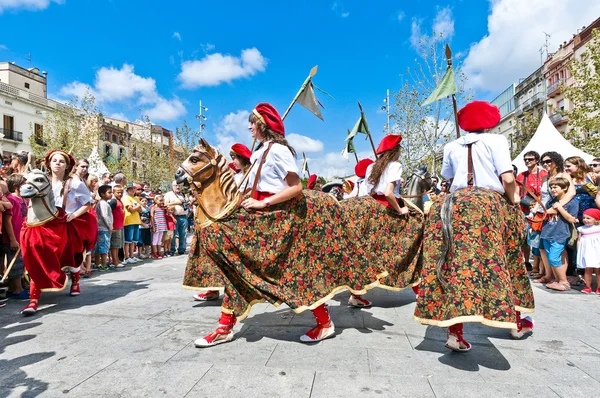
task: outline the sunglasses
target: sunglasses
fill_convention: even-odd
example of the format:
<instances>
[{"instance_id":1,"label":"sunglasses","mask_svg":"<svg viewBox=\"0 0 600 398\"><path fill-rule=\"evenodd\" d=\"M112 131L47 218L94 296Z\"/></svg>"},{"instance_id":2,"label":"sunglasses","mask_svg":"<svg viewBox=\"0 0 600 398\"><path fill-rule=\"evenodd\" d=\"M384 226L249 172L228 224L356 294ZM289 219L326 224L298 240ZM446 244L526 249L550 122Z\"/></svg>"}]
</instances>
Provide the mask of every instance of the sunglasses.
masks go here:
<instances>
[{"instance_id":1,"label":"sunglasses","mask_svg":"<svg viewBox=\"0 0 600 398\"><path fill-rule=\"evenodd\" d=\"M546 159L548 160L543 160L542 163L545 164L550 164L554 162L550 159Z\"/></svg>"},{"instance_id":2,"label":"sunglasses","mask_svg":"<svg viewBox=\"0 0 600 398\"><path fill-rule=\"evenodd\" d=\"M535 158L524 158L524 162L532 162L536 160Z\"/></svg>"},{"instance_id":3,"label":"sunglasses","mask_svg":"<svg viewBox=\"0 0 600 398\"><path fill-rule=\"evenodd\" d=\"M596 167L600 166L600 163L591 163L590 166L592 167Z\"/></svg>"}]
</instances>

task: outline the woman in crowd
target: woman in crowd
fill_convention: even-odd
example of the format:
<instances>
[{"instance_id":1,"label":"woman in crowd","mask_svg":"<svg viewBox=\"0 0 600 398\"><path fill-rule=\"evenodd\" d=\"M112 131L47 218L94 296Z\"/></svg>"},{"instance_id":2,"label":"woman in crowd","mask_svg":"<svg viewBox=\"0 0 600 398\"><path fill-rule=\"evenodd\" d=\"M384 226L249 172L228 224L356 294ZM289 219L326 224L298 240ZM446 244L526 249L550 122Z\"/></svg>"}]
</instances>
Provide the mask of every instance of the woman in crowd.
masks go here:
<instances>
[{"instance_id":1,"label":"woman in crowd","mask_svg":"<svg viewBox=\"0 0 600 398\"><path fill-rule=\"evenodd\" d=\"M95 247L98 230L96 218L89 213L92 201L90 193L84 181L78 175L86 175L88 162L83 159L76 163L74 157L61 150L53 150L46 155L45 160L51 182L56 207L63 210L67 225L67 235L62 255L60 259L62 269L69 269L72 281L70 295L77 296L81 293L79 282L81 265L87 252ZM37 311L38 303L41 292L46 290L51 291L62 290L66 285L66 279L64 279L63 285L56 288L37 283L34 276L30 271L31 278L30 289L30 301L27 307L23 310L23 314L32 314ZM62 279L62 275L45 275L44 282L49 277ZM72 176L71 173L75 168L75 172Z\"/></svg>"},{"instance_id":2,"label":"woman in crowd","mask_svg":"<svg viewBox=\"0 0 600 398\"><path fill-rule=\"evenodd\" d=\"M565 159L565 170L571 177L576 192L575 197L579 203L579 208L578 217L579 225L583 225L583 214L585 210L592 208L596 208L595 199L598 189L592 176L592 170L580 156L573 156Z\"/></svg>"},{"instance_id":3,"label":"woman in crowd","mask_svg":"<svg viewBox=\"0 0 600 398\"><path fill-rule=\"evenodd\" d=\"M233 165L237 171L234 177L236 183L240 189L244 189L240 185L242 182L244 176L250 167L251 166L250 159L252 154L250 150L244 145L239 143L235 143L231 148L230 155L231 156Z\"/></svg>"},{"instance_id":4,"label":"woman in crowd","mask_svg":"<svg viewBox=\"0 0 600 398\"><path fill-rule=\"evenodd\" d=\"M533 312L533 294L520 248L525 232L524 218L518 207L519 197L513 172L508 144L504 135L486 133L500 122L500 113L497 107L481 101L473 101L458 112L458 124L468 134L444 146L442 176L451 182L449 193L444 199L433 204L425 229L422 280L414 317L419 323L448 328L446 347L455 351L468 351L472 346L463 338L463 322L475 322L494 327L512 329L511 334L516 339L533 330L533 322L528 318L521 319L520 312Z\"/></svg>"}]
</instances>

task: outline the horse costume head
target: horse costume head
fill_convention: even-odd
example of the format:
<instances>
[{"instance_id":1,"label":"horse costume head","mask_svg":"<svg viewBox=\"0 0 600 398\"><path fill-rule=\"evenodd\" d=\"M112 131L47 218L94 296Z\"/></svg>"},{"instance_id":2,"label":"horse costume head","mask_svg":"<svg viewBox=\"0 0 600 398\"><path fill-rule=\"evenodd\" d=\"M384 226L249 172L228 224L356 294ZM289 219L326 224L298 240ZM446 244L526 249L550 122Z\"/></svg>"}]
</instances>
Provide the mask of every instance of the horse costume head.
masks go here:
<instances>
[{"instance_id":1,"label":"horse costume head","mask_svg":"<svg viewBox=\"0 0 600 398\"><path fill-rule=\"evenodd\" d=\"M409 200L423 211L424 207L424 202L423 197L431 188L434 185L430 174L427 169L426 165L417 168L406 181L403 188L403 198Z\"/></svg>"},{"instance_id":2,"label":"horse costume head","mask_svg":"<svg viewBox=\"0 0 600 398\"><path fill-rule=\"evenodd\" d=\"M234 175L226 158L215 149L208 144L206 140L200 139L199 144L179 167L175 174L175 179L177 183L191 186L198 205L201 211L196 212L196 219L200 227L206 226L217 220L230 214L237 209L240 193L234 179Z\"/></svg>"},{"instance_id":3,"label":"horse costume head","mask_svg":"<svg viewBox=\"0 0 600 398\"><path fill-rule=\"evenodd\" d=\"M48 177L44 171L37 169L33 169L29 168L29 172L25 174L26 183L20 187L20 193L22 198L30 199L27 216L27 225L38 225L56 218L58 211L55 205L55 201L51 183Z\"/></svg>"}]
</instances>

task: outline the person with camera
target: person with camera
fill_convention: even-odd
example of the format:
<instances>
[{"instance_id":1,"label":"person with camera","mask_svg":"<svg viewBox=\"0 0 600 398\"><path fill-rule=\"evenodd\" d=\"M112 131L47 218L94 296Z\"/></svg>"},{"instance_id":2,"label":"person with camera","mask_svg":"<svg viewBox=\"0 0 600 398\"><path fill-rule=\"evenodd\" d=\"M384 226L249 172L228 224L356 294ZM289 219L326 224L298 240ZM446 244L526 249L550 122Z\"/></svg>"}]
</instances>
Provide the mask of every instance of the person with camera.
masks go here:
<instances>
[{"instance_id":1,"label":"person with camera","mask_svg":"<svg viewBox=\"0 0 600 398\"><path fill-rule=\"evenodd\" d=\"M520 208L526 216L530 213L530 209L535 202L535 199L528 193L524 187L526 187L539 198L541 194L541 189L544 178L548 177L548 172L540 166L539 167L540 155L535 151L530 151L526 153L525 152L523 160L528 170L521 173L516 177L520 188ZM522 247L526 265L530 268L530 253L531 249L528 243L525 241ZM534 251L534 256L539 256L539 252Z\"/></svg>"},{"instance_id":2,"label":"person with camera","mask_svg":"<svg viewBox=\"0 0 600 398\"><path fill-rule=\"evenodd\" d=\"M172 183L172 191L165 194L164 199L166 206L173 209L173 215L176 220L176 227L171 245L171 253L175 254L176 249L178 254L185 254L187 237L188 221L188 213L189 203L183 194L179 185L174 180ZM178 244L176 244L175 238L178 238Z\"/></svg>"}]
</instances>

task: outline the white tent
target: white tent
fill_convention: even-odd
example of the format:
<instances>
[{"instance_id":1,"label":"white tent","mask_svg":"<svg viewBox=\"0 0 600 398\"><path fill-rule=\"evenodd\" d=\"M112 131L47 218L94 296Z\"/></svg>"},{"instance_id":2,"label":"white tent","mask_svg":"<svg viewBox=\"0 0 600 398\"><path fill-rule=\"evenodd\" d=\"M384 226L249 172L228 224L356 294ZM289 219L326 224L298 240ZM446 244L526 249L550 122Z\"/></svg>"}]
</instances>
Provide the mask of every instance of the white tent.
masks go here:
<instances>
[{"instance_id":1,"label":"white tent","mask_svg":"<svg viewBox=\"0 0 600 398\"><path fill-rule=\"evenodd\" d=\"M102 160L98 152L98 148L94 146L90 155L88 158L89 163L89 167L88 171L90 174L94 174L100 178L104 173L108 173L109 171L107 167Z\"/></svg>"},{"instance_id":2,"label":"white tent","mask_svg":"<svg viewBox=\"0 0 600 398\"><path fill-rule=\"evenodd\" d=\"M569 141L565 139L561 133L556 129L545 112L537 129L530 141L521 153L513 160L513 164L518 168L519 172L528 170L524 163L523 158L524 154L530 151L537 151L541 156L544 152L553 151L557 152L565 158L573 156L579 156L589 163L594 157L573 146Z\"/></svg>"}]
</instances>

